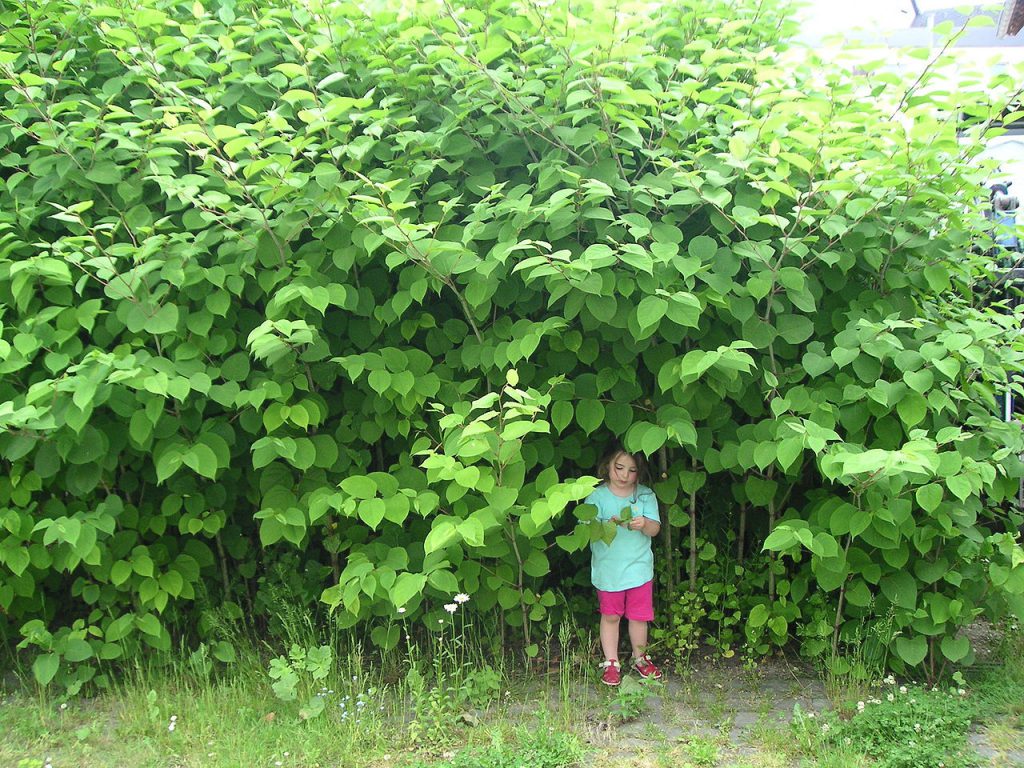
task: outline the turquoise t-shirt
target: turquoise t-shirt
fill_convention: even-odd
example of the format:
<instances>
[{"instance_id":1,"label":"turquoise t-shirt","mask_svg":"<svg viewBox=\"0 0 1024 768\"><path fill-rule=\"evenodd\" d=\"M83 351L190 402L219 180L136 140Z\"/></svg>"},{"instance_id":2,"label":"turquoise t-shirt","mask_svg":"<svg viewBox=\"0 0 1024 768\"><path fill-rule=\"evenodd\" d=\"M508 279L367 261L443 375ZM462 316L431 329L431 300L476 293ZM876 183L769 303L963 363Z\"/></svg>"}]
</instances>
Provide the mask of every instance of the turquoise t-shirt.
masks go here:
<instances>
[{"instance_id":1,"label":"turquoise t-shirt","mask_svg":"<svg viewBox=\"0 0 1024 768\"><path fill-rule=\"evenodd\" d=\"M601 591L621 591L640 586L653 579L653 551L650 537L639 531L630 530L624 525L617 527L616 535L609 546L600 540L591 544L592 560L592 584ZM632 516L643 516L660 523L656 497L651 489L639 484L635 494L627 497L616 496L607 485L603 484L592 492L584 501L597 507L599 520L607 521L614 517L621 517L623 507L632 507Z\"/></svg>"}]
</instances>

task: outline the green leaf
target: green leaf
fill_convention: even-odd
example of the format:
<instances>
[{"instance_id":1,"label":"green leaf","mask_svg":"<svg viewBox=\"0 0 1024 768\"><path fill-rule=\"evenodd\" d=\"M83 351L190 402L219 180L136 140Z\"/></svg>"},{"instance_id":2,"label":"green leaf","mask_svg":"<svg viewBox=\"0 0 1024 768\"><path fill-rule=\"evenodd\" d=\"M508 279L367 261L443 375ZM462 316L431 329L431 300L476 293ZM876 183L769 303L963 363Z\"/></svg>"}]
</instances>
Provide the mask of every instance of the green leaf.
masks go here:
<instances>
[{"instance_id":1,"label":"green leaf","mask_svg":"<svg viewBox=\"0 0 1024 768\"><path fill-rule=\"evenodd\" d=\"M649 328L654 328L665 315L668 308L668 301L664 298L660 296L647 296L640 303L637 308L637 319L639 327L642 331Z\"/></svg>"},{"instance_id":2,"label":"green leaf","mask_svg":"<svg viewBox=\"0 0 1024 768\"><path fill-rule=\"evenodd\" d=\"M776 459L781 469L786 473L795 464L797 459L802 455L804 448L802 439L794 437L784 439L777 444Z\"/></svg>"},{"instance_id":3,"label":"green leaf","mask_svg":"<svg viewBox=\"0 0 1024 768\"><path fill-rule=\"evenodd\" d=\"M38 655L32 665L33 674L37 682L44 687L48 685L54 678L60 666L60 656L54 653L47 653Z\"/></svg>"},{"instance_id":4,"label":"green leaf","mask_svg":"<svg viewBox=\"0 0 1024 768\"><path fill-rule=\"evenodd\" d=\"M184 463L198 474L211 479L215 477L219 467L218 458L212 449L201 443L197 443L181 456Z\"/></svg>"},{"instance_id":5,"label":"green leaf","mask_svg":"<svg viewBox=\"0 0 1024 768\"><path fill-rule=\"evenodd\" d=\"M814 331L814 327L813 323L809 318L799 315L782 315L777 322L777 326L780 336L786 341L792 344L799 344L805 341L813 335Z\"/></svg>"},{"instance_id":6,"label":"green leaf","mask_svg":"<svg viewBox=\"0 0 1024 768\"><path fill-rule=\"evenodd\" d=\"M666 313L669 319L676 323L685 327L697 328L702 314L702 306L700 300L692 294L680 291L670 295Z\"/></svg>"},{"instance_id":7,"label":"green leaf","mask_svg":"<svg viewBox=\"0 0 1024 768\"><path fill-rule=\"evenodd\" d=\"M370 498L359 503L358 508L359 517L375 531L386 514L386 504L384 500L379 498Z\"/></svg>"},{"instance_id":8,"label":"green leaf","mask_svg":"<svg viewBox=\"0 0 1024 768\"><path fill-rule=\"evenodd\" d=\"M457 578L451 571L444 569L432 571L428 577L428 582L431 586L447 595L451 595L455 593L459 590L459 583Z\"/></svg>"},{"instance_id":9,"label":"green leaf","mask_svg":"<svg viewBox=\"0 0 1024 768\"><path fill-rule=\"evenodd\" d=\"M908 428L915 426L923 421L928 412L928 402L918 393L913 391L908 393L896 404L896 410L901 419Z\"/></svg>"},{"instance_id":10,"label":"green leaf","mask_svg":"<svg viewBox=\"0 0 1024 768\"><path fill-rule=\"evenodd\" d=\"M366 476L358 475L348 477L341 481L340 486L341 490L347 494L357 499L372 499L376 494L378 489L374 480Z\"/></svg>"},{"instance_id":11,"label":"green leaf","mask_svg":"<svg viewBox=\"0 0 1024 768\"><path fill-rule=\"evenodd\" d=\"M973 489L969 480L962 475L956 475L946 478L945 482L948 489L958 498L962 501L966 501L973 493Z\"/></svg>"},{"instance_id":12,"label":"green leaf","mask_svg":"<svg viewBox=\"0 0 1024 768\"><path fill-rule=\"evenodd\" d=\"M145 444L153 431L153 425L148 416L144 410L138 410L133 413L130 419L128 432L131 439L138 444Z\"/></svg>"},{"instance_id":13,"label":"green leaf","mask_svg":"<svg viewBox=\"0 0 1024 768\"><path fill-rule=\"evenodd\" d=\"M140 631L150 636L155 637L161 634L162 628L158 618L155 614L150 613L136 617L136 625Z\"/></svg>"},{"instance_id":14,"label":"green leaf","mask_svg":"<svg viewBox=\"0 0 1024 768\"><path fill-rule=\"evenodd\" d=\"M68 662L77 663L93 657L93 650L90 644L86 640L77 638L68 638L67 642L64 649L64 657Z\"/></svg>"},{"instance_id":15,"label":"green leaf","mask_svg":"<svg viewBox=\"0 0 1024 768\"><path fill-rule=\"evenodd\" d=\"M394 584L389 591L389 596L393 604L396 608L400 608L404 606L416 595L421 593L426 583L426 577L422 574L416 574L405 572L398 575Z\"/></svg>"},{"instance_id":16,"label":"green leaf","mask_svg":"<svg viewBox=\"0 0 1024 768\"><path fill-rule=\"evenodd\" d=\"M126 581L132 575L132 566L128 561L121 560L114 563L111 569L111 583L118 586Z\"/></svg>"},{"instance_id":17,"label":"green leaf","mask_svg":"<svg viewBox=\"0 0 1024 768\"><path fill-rule=\"evenodd\" d=\"M929 513L935 511L943 499L943 491L942 486L936 483L931 483L916 489L915 496L920 507Z\"/></svg>"},{"instance_id":18,"label":"green leaf","mask_svg":"<svg viewBox=\"0 0 1024 768\"><path fill-rule=\"evenodd\" d=\"M934 382L934 374L928 369L917 371L908 371L903 374L903 379L912 390L922 394L930 389Z\"/></svg>"},{"instance_id":19,"label":"green leaf","mask_svg":"<svg viewBox=\"0 0 1024 768\"><path fill-rule=\"evenodd\" d=\"M444 548L450 544L456 537L458 532L456 527L451 521L441 521L436 523L427 536L424 545L424 552L427 554Z\"/></svg>"},{"instance_id":20,"label":"green leaf","mask_svg":"<svg viewBox=\"0 0 1024 768\"><path fill-rule=\"evenodd\" d=\"M882 592L895 606L909 610L914 610L917 602L917 582L913 575L904 571L888 575L881 580L880 585Z\"/></svg>"},{"instance_id":21,"label":"green leaf","mask_svg":"<svg viewBox=\"0 0 1024 768\"><path fill-rule=\"evenodd\" d=\"M928 653L927 640L922 636L917 636L912 638L902 637L896 638L894 645L896 652L900 659L913 668L923 662Z\"/></svg>"},{"instance_id":22,"label":"green leaf","mask_svg":"<svg viewBox=\"0 0 1024 768\"><path fill-rule=\"evenodd\" d=\"M551 423L557 433L562 433L571 422L573 417L574 411L572 404L567 401L557 401L552 405L551 414Z\"/></svg>"},{"instance_id":23,"label":"green leaf","mask_svg":"<svg viewBox=\"0 0 1024 768\"><path fill-rule=\"evenodd\" d=\"M581 400L576 405L576 416L577 422L586 434L590 434L603 424L605 410L603 405L600 401L594 400Z\"/></svg>"},{"instance_id":24,"label":"green leaf","mask_svg":"<svg viewBox=\"0 0 1024 768\"><path fill-rule=\"evenodd\" d=\"M121 173L116 163L108 161L101 161L86 172L86 178L90 181L100 184L107 185L118 183L121 179Z\"/></svg>"},{"instance_id":25,"label":"green leaf","mask_svg":"<svg viewBox=\"0 0 1024 768\"><path fill-rule=\"evenodd\" d=\"M768 551L783 551L792 547L797 541L795 534L788 528L782 527L778 527L771 532L765 540L763 546L763 550Z\"/></svg>"},{"instance_id":26,"label":"green leaf","mask_svg":"<svg viewBox=\"0 0 1024 768\"><path fill-rule=\"evenodd\" d=\"M214 643L211 650L212 655L219 661L226 664L230 664L235 662L237 657L235 648L233 644L225 640L221 640Z\"/></svg>"},{"instance_id":27,"label":"green leaf","mask_svg":"<svg viewBox=\"0 0 1024 768\"><path fill-rule=\"evenodd\" d=\"M476 518L470 518L463 521L457 526L459 534L468 545L472 547L484 547L484 527L480 520Z\"/></svg>"},{"instance_id":28,"label":"green leaf","mask_svg":"<svg viewBox=\"0 0 1024 768\"><path fill-rule=\"evenodd\" d=\"M832 358L812 352L806 352L802 359L802 365L806 372L812 377L817 377L822 375L832 369L835 364Z\"/></svg>"},{"instance_id":29,"label":"green leaf","mask_svg":"<svg viewBox=\"0 0 1024 768\"><path fill-rule=\"evenodd\" d=\"M273 517L268 517L260 521L259 534L262 546L267 547L280 541L283 537L285 533L285 526L281 521Z\"/></svg>"},{"instance_id":30,"label":"green leaf","mask_svg":"<svg viewBox=\"0 0 1024 768\"><path fill-rule=\"evenodd\" d=\"M758 603L751 609L747 619L748 626L755 628L760 627L766 624L769 618L769 612L767 607L762 603Z\"/></svg>"},{"instance_id":31,"label":"green leaf","mask_svg":"<svg viewBox=\"0 0 1024 768\"><path fill-rule=\"evenodd\" d=\"M955 663L960 661L966 657L970 651L970 639L964 636L958 637L945 636L941 641L940 647L943 654L948 660Z\"/></svg>"},{"instance_id":32,"label":"green leaf","mask_svg":"<svg viewBox=\"0 0 1024 768\"><path fill-rule=\"evenodd\" d=\"M179 309L175 304L165 303L156 310L146 321L144 327L147 332L152 334L159 335L174 332L177 328L179 320Z\"/></svg>"},{"instance_id":33,"label":"green leaf","mask_svg":"<svg viewBox=\"0 0 1024 768\"><path fill-rule=\"evenodd\" d=\"M156 470L157 482L160 483L166 480L174 474L181 466L183 462L183 456L180 450L176 447L172 447L162 453L156 463Z\"/></svg>"},{"instance_id":34,"label":"green leaf","mask_svg":"<svg viewBox=\"0 0 1024 768\"><path fill-rule=\"evenodd\" d=\"M709 262L717 251L718 245L713 239L705 235L701 235L689 241L687 248L689 255L705 263Z\"/></svg>"}]
</instances>

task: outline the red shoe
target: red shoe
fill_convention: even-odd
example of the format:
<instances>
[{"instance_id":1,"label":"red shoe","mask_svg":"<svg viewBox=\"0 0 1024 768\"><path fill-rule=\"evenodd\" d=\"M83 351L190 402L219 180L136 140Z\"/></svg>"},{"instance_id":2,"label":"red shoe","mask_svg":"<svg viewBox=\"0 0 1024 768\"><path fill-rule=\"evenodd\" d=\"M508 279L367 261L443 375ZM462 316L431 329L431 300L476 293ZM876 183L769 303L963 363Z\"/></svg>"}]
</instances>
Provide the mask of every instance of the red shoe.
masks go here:
<instances>
[{"instance_id":1,"label":"red shoe","mask_svg":"<svg viewBox=\"0 0 1024 768\"><path fill-rule=\"evenodd\" d=\"M636 658L633 664L633 668L642 678L661 679L662 673L660 669L653 663L648 655L644 654Z\"/></svg>"},{"instance_id":2,"label":"red shoe","mask_svg":"<svg viewBox=\"0 0 1024 768\"><path fill-rule=\"evenodd\" d=\"M616 660L608 660L600 664L604 669L601 679L602 683L609 686L618 686L621 681L621 668L620 663Z\"/></svg>"}]
</instances>

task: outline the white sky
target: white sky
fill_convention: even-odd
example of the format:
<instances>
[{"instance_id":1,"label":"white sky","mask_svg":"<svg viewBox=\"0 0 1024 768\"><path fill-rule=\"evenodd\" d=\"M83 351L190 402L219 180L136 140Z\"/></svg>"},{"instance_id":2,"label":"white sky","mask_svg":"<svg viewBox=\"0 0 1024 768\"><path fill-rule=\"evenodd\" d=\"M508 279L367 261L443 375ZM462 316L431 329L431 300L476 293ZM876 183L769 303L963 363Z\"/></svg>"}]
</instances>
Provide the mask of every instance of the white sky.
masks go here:
<instances>
[{"instance_id":1,"label":"white sky","mask_svg":"<svg viewBox=\"0 0 1024 768\"><path fill-rule=\"evenodd\" d=\"M875 32L888 32L909 27L914 17L913 5L910 0L799 0L807 5L803 13L805 22L802 37L810 38L839 33L858 27ZM1002 9L1003 2L990 0L916 0L920 11L969 7L979 5L996 10Z\"/></svg>"},{"instance_id":2,"label":"white sky","mask_svg":"<svg viewBox=\"0 0 1024 768\"><path fill-rule=\"evenodd\" d=\"M908 29L914 18L911 0L801 0L805 3L799 39L814 46L836 42L835 37L853 38L875 45L884 45L888 33ZM1024 188L1024 136L1009 135L990 142L985 154L998 160L1002 172L1014 181L1014 189L1019 196ZM1024 63L1024 47L974 48L964 47L953 50L958 64L986 69L1001 69L1011 62ZM922 12L980 4L998 10L1003 6L1003 2L993 3L989 0L917 0L917 6ZM909 69L922 64L918 59L901 59L894 50L891 54L893 62L904 61ZM928 38L923 36L921 45L929 46ZM835 55L850 55L849 51L841 53L836 48Z\"/></svg>"},{"instance_id":3,"label":"white sky","mask_svg":"<svg viewBox=\"0 0 1024 768\"><path fill-rule=\"evenodd\" d=\"M802 13L804 20L802 36L815 37L838 33L856 27L861 27L874 31L888 31L909 27L913 19L913 12L910 0L856 0L852 2L844 2L840 0L804 0L807 6ZM926 0L918 3L918 7L923 11L945 3Z\"/></svg>"}]
</instances>

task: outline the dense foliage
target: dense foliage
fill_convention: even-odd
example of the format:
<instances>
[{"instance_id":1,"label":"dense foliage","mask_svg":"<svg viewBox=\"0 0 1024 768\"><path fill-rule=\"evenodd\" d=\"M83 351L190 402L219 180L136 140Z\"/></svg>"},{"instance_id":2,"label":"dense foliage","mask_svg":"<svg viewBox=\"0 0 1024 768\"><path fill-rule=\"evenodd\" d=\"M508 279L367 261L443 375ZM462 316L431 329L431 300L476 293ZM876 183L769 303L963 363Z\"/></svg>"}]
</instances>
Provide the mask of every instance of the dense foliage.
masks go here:
<instances>
[{"instance_id":1,"label":"dense foliage","mask_svg":"<svg viewBox=\"0 0 1024 768\"><path fill-rule=\"evenodd\" d=\"M36 677L76 686L141 643L168 649L174 632L220 640L202 607L228 605L236 615L273 617L275 598L299 606L323 600L386 647L399 639L395 615L436 628L451 594L468 592L474 611L499 614L529 649L538 624L586 581L586 544L607 533L584 504L597 454L613 435L653 458L666 525L660 559L664 593L697 592L708 615L756 653L798 637L811 655L875 626L895 665L970 659L957 630L981 611L1023 610L1024 554L1014 539L1020 429L1000 423L994 397L1023 356L1010 338L1019 320L988 308L974 194L981 178L956 130L962 117L975 138L991 132L1015 84L1007 73L958 91L931 68L908 80L873 61L855 73L785 49L792 23L778 2L682 1L627 18L587 8L499 1L427 8L404 17L342 3L57 0L4 7L0 19L0 295L3 325L0 343L0 634L38 649Z\"/></svg>"}]
</instances>

